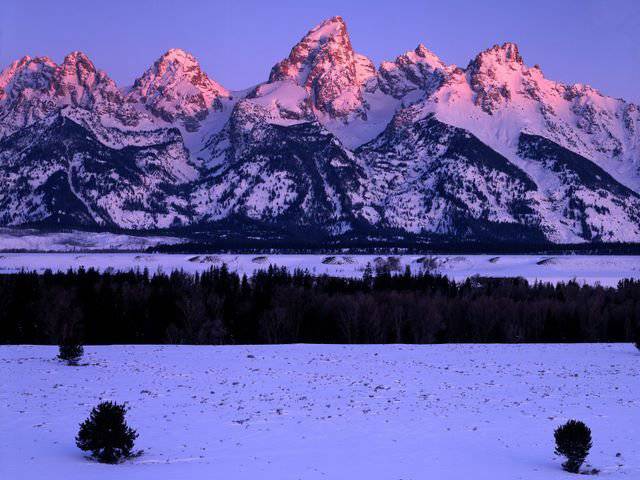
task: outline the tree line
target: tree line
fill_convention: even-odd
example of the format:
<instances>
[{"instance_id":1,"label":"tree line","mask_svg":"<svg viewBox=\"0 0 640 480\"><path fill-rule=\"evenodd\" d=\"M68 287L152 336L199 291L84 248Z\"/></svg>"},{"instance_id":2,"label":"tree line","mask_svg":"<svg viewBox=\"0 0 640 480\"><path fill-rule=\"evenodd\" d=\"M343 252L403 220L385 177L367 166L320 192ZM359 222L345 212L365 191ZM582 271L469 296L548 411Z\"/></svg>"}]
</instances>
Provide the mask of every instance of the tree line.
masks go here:
<instances>
[{"instance_id":1,"label":"tree line","mask_svg":"<svg viewBox=\"0 0 640 480\"><path fill-rule=\"evenodd\" d=\"M527 342L626 342L635 340L640 322L640 280L623 280L614 288L566 283L530 283L521 278L489 278L473 277L463 282L456 282L443 276L407 271L403 274L366 270L360 280L313 275L305 271L292 271L272 266L248 277L239 275L222 266L197 274L179 272L151 274L146 271L107 273L85 270L41 274L28 272L0 275L0 342L7 344L60 344L70 340L88 344L237 344L314 343L504 343Z\"/></svg>"}]
</instances>

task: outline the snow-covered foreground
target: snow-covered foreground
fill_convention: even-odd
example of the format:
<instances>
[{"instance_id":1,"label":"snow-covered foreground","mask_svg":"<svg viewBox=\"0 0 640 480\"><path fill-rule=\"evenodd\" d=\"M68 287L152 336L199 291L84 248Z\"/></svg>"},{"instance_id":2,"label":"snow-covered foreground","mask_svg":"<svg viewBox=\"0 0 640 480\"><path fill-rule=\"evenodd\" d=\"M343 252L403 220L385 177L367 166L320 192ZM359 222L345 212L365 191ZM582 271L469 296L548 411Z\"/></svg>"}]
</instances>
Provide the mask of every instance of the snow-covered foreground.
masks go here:
<instances>
[{"instance_id":1,"label":"snow-covered foreground","mask_svg":"<svg viewBox=\"0 0 640 480\"><path fill-rule=\"evenodd\" d=\"M0 346L1 404L0 477L8 479L252 479L466 479L545 480L574 478L560 469L561 460L553 454L553 428L571 418L581 419L591 427L595 443L586 462L601 470L599 478L640 479L640 355L631 345L578 345L284 346L115 346L86 348L86 366L69 367L54 359L56 347ZM102 465L86 459L73 442L79 424L101 399L130 403L129 423L139 431L137 445L145 454L118 466Z\"/></svg>"},{"instance_id":2,"label":"snow-covered foreground","mask_svg":"<svg viewBox=\"0 0 640 480\"><path fill-rule=\"evenodd\" d=\"M64 271L81 267L120 271L134 269L147 269L151 272L181 270L192 273L206 270L214 266L225 264L233 271L249 274L258 269L265 269L271 264L286 267L290 269L301 268L316 274L326 274L345 277L361 276L367 264L371 264L375 269L376 262L388 260L389 255L268 255L208 254L196 255L129 253L88 253L84 254L62 253L47 254L41 253L0 253L0 273L10 273L28 269L42 272L47 269ZM615 286L621 278L640 278L640 256L568 255L563 256L519 255L436 255L428 257L415 255L398 256L398 270L402 272L407 264L415 273L425 268L425 257L434 271L458 280L462 280L474 275L501 277L521 276L531 281L538 280L552 282L575 280L581 282Z\"/></svg>"}]
</instances>

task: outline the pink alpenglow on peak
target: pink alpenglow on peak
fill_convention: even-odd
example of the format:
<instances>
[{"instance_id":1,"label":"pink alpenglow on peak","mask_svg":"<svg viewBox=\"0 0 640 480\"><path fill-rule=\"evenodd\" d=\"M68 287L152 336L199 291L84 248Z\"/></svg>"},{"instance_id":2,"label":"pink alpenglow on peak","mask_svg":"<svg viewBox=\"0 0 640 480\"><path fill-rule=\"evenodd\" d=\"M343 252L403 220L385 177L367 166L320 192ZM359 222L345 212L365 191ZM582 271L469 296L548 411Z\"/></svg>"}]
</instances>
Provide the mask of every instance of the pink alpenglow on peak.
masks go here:
<instances>
[{"instance_id":1,"label":"pink alpenglow on peak","mask_svg":"<svg viewBox=\"0 0 640 480\"><path fill-rule=\"evenodd\" d=\"M379 81L381 89L386 93L398 99L405 97L409 94L414 92L421 96L430 93L441 84L448 70L452 70L441 59L420 43L416 49L399 56L392 62L382 62L379 71Z\"/></svg>"},{"instance_id":2,"label":"pink alpenglow on peak","mask_svg":"<svg viewBox=\"0 0 640 480\"><path fill-rule=\"evenodd\" d=\"M476 92L476 105L480 106L485 112L491 114L498 109L500 105L511 100L515 93L514 90L519 88L520 81L515 77L529 70L524 64L516 44L507 42L500 46L496 45L478 54L469 64L467 68L472 89Z\"/></svg>"},{"instance_id":3,"label":"pink alpenglow on peak","mask_svg":"<svg viewBox=\"0 0 640 480\"><path fill-rule=\"evenodd\" d=\"M336 235L352 230L355 235L373 231L385 235L398 231L461 238L547 239L555 242L606 241L640 241L640 107L581 84L567 85L546 78L540 68L527 66L514 42L496 45L479 53L465 68L447 64L422 44L375 68L370 59L354 51L344 20L333 16L308 32L271 71L267 82L232 94L204 73L195 57L179 48L167 51L127 90L121 90L81 52L70 53L60 65L47 58L23 57L0 73L0 185L0 225L72 222L144 229L223 223L232 218L280 228L301 227ZM61 217L59 212L71 209L73 215Z\"/></svg>"},{"instance_id":4,"label":"pink alpenglow on peak","mask_svg":"<svg viewBox=\"0 0 640 480\"><path fill-rule=\"evenodd\" d=\"M0 139L22 128L30 125L63 108L70 107L86 110L97 116L109 116L124 125L136 125L138 115L126 106L122 95L116 85L105 72L98 70L84 53L76 51L68 54L60 66L47 57L32 58L27 56L12 64L0 74Z\"/></svg>"},{"instance_id":5,"label":"pink alpenglow on peak","mask_svg":"<svg viewBox=\"0 0 640 480\"><path fill-rule=\"evenodd\" d=\"M361 116L365 115L362 95L362 91L367 81L376 75L375 67L369 59L354 52L344 21L341 17L334 17L325 21L310 31L291 51L289 56L273 67L269 80L271 82L289 80L303 87L312 95L314 107L320 114L325 114L331 117L345 118L354 113Z\"/></svg>"},{"instance_id":6,"label":"pink alpenglow on peak","mask_svg":"<svg viewBox=\"0 0 640 480\"><path fill-rule=\"evenodd\" d=\"M472 63L476 63L479 65L485 63L493 63L503 64L514 63L523 64L523 59L520 54L518 46L514 43L510 42L506 42L501 45L497 45L485 50L478 55Z\"/></svg>"},{"instance_id":7,"label":"pink alpenglow on peak","mask_svg":"<svg viewBox=\"0 0 640 480\"><path fill-rule=\"evenodd\" d=\"M155 116L169 123L182 122L188 131L198 130L201 121L207 117L211 110L218 111L223 109L223 100L230 97L229 91L207 76L202 70L196 59L190 54L180 49L171 49L163 55L139 78L135 82L127 97L128 101L134 103L140 102Z\"/></svg>"}]
</instances>

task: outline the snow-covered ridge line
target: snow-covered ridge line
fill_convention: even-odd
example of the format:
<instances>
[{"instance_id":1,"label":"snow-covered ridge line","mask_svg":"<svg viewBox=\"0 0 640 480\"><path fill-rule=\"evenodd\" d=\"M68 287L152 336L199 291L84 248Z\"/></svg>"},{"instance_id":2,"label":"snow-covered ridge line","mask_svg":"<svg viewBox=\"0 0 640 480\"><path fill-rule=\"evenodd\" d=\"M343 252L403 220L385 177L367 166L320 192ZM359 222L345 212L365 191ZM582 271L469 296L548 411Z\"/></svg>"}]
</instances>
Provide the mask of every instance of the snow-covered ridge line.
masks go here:
<instances>
[{"instance_id":1,"label":"snow-covered ridge line","mask_svg":"<svg viewBox=\"0 0 640 480\"><path fill-rule=\"evenodd\" d=\"M354 50L343 18L334 16L309 31L271 71L267 81L241 92L232 92L207 76L193 56L177 48L166 52L128 88L120 88L81 52L70 53L59 65L47 58L22 58L0 73L0 180L9 187L0 193L0 225L114 226L140 230L222 222L258 222L277 231L315 228L331 236L352 231L388 236L397 231L461 239L552 241L562 243L593 241L640 242L640 107L605 95L585 85L565 85L545 78L539 66L528 67L516 44L504 43L480 52L465 68L447 64L422 45L378 66Z\"/></svg>"}]
</instances>

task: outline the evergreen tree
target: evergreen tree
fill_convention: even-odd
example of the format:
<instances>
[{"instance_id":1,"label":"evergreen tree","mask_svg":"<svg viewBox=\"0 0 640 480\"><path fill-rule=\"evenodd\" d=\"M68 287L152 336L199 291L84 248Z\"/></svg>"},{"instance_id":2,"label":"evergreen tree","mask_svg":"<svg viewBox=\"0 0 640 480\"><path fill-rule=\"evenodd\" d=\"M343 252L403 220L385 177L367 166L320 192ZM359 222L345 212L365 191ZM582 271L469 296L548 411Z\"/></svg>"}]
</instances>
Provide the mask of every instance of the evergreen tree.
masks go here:
<instances>
[{"instance_id":1,"label":"evergreen tree","mask_svg":"<svg viewBox=\"0 0 640 480\"><path fill-rule=\"evenodd\" d=\"M59 351L58 358L67 362L68 365L77 365L84 353L83 346L78 343L70 341L65 341L59 345Z\"/></svg>"},{"instance_id":2,"label":"evergreen tree","mask_svg":"<svg viewBox=\"0 0 640 480\"><path fill-rule=\"evenodd\" d=\"M582 421L570 420L565 424L557 428L554 433L556 445L555 454L563 456L567 459L562 465L564 470L573 473L578 473L580 468L588 454L592 446L591 431Z\"/></svg>"},{"instance_id":3,"label":"evergreen tree","mask_svg":"<svg viewBox=\"0 0 640 480\"><path fill-rule=\"evenodd\" d=\"M370 262L368 262L364 270L363 275L363 282L364 286L368 289L372 287L373 281L373 270Z\"/></svg>"},{"instance_id":4,"label":"evergreen tree","mask_svg":"<svg viewBox=\"0 0 640 480\"><path fill-rule=\"evenodd\" d=\"M135 430L129 427L125 420L126 406L110 402L102 402L90 412L90 417L80 425L80 429L76 437L76 444L82 451L90 451L93 457L103 463L116 463L122 459L130 457L134 446L134 442L138 435Z\"/></svg>"}]
</instances>

